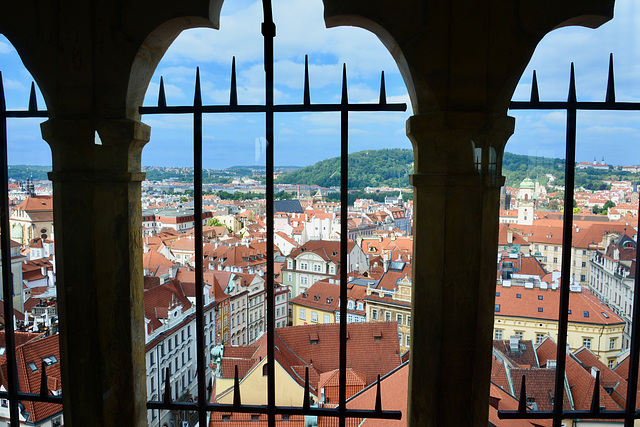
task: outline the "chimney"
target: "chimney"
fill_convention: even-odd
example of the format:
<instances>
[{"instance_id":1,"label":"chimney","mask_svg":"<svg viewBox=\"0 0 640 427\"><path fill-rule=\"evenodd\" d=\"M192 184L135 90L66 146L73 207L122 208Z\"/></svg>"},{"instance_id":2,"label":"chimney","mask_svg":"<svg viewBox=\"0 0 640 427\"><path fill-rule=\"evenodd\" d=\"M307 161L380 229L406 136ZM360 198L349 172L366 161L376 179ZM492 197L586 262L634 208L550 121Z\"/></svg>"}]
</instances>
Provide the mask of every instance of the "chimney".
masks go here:
<instances>
[{"instance_id":1,"label":"chimney","mask_svg":"<svg viewBox=\"0 0 640 427\"><path fill-rule=\"evenodd\" d=\"M509 244L513 243L513 230L509 228L508 230L507 228L507 243Z\"/></svg>"}]
</instances>

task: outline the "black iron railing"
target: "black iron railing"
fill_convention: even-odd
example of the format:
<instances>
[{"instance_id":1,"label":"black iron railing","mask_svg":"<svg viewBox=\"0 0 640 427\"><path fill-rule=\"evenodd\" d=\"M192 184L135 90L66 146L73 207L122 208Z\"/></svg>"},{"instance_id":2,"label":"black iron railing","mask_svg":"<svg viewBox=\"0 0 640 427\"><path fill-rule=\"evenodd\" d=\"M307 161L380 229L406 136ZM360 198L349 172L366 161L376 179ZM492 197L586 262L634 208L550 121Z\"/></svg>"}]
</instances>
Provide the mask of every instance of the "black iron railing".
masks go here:
<instances>
[{"instance_id":1,"label":"black iron railing","mask_svg":"<svg viewBox=\"0 0 640 427\"><path fill-rule=\"evenodd\" d=\"M348 193L348 124L349 112L383 111L406 111L406 104L387 104L383 73L381 79L380 98L378 104L350 104L348 98L346 66L343 66L341 103L331 104L311 104L308 61L305 57L303 104L274 104L273 43L277 28L272 18L271 0L263 0L264 21L262 25L264 44L264 58L266 101L264 105L238 105L236 81L235 58L232 64L230 99L228 105L203 105L200 86L199 69L196 73L194 103L190 106L167 106L162 78L160 83L158 107L140 107L140 114L192 114L194 119L194 175L195 225L196 293L197 361L198 399L196 403L171 402L170 393L165 392L165 400L148 402L147 409L198 411L200 426L205 425L207 411L267 414L269 426L275 426L276 414L301 415L311 415L327 417L338 417L340 426L344 426L346 418L368 418L401 419L400 411L382 411L380 404L371 410L346 410L347 328L347 304L341 304L339 368L340 392L338 408L311 408L309 398L309 380L306 374L303 407L288 407L276 406L275 377L275 361L274 246L274 114L290 112L335 112L341 115L341 266L341 301L347 301L347 283L348 223L347 219ZM267 406L242 405L236 368L233 405L211 404L205 388L205 352L203 332L204 328L202 292L203 286L202 219L202 115L214 113L264 113L266 120L266 184L267 254L266 298L267 310ZM170 390L169 377L167 373L165 390Z\"/></svg>"},{"instance_id":2,"label":"black iron railing","mask_svg":"<svg viewBox=\"0 0 640 427\"><path fill-rule=\"evenodd\" d=\"M28 110L7 110L5 101L2 74L0 73L0 227L2 231L0 235L0 245L2 268L2 282L5 340L7 367L7 383L8 387L6 392L0 392L0 399L5 399L9 401L10 421L11 425L20 425L20 412L19 403L23 400L62 404L62 395L50 395L47 386L46 364L42 362L41 373L41 388L39 394L26 393L20 392L20 387L15 353L14 312L13 302L14 290L14 280L11 267L10 233L8 183L7 118L48 118L47 110L38 110L36 98L35 86L32 82L29 101ZM22 293L22 283L18 291Z\"/></svg>"},{"instance_id":3,"label":"black iron railing","mask_svg":"<svg viewBox=\"0 0 640 427\"><path fill-rule=\"evenodd\" d=\"M638 366L640 347L640 324L638 324L638 311L640 307L638 280L640 272L640 250L637 251L631 347L626 406L625 411L604 411L600 409L599 390L599 375L596 376L591 407L590 411L578 410L568 410L563 407L564 402L562 397L565 392L565 377L567 349L568 310L569 304L572 236L573 218L573 200L575 185L577 114L578 110L619 111L640 111L640 103L626 102L616 102L615 97L613 55L610 54L608 83L604 102L582 102L577 100L574 64L571 65L569 90L567 101L540 101L536 73L533 73L530 101L511 101L510 110L564 110L567 115L566 133L565 182L562 257L558 337L554 405L553 411L530 411L526 405L527 400L524 375L522 380L518 411L499 411L499 417L506 419L552 419L555 427L560 427L563 419L596 419L625 420L625 427L631 427L636 419L640 418L640 412L636 410L636 396L638 381Z\"/></svg>"}]
</instances>

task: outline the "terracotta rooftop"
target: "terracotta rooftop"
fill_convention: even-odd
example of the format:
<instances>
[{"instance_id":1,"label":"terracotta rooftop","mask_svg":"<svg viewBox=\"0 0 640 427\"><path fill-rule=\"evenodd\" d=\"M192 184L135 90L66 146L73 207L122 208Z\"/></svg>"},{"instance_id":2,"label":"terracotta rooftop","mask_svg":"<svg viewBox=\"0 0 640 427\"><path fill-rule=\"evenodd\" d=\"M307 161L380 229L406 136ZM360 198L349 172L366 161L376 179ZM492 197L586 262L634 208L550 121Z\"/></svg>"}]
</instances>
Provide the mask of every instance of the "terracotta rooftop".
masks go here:
<instances>
[{"instance_id":1,"label":"terracotta rooftop","mask_svg":"<svg viewBox=\"0 0 640 427\"><path fill-rule=\"evenodd\" d=\"M545 290L538 288L528 289L522 286L513 286L507 287L497 284L495 302L495 315L529 318L536 318L548 320L557 320L557 314L559 310L560 289L555 290L549 289ZM620 324L624 322L616 314L593 295L590 291L583 288L582 292L571 292L569 300L569 322L607 325Z\"/></svg>"}]
</instances>

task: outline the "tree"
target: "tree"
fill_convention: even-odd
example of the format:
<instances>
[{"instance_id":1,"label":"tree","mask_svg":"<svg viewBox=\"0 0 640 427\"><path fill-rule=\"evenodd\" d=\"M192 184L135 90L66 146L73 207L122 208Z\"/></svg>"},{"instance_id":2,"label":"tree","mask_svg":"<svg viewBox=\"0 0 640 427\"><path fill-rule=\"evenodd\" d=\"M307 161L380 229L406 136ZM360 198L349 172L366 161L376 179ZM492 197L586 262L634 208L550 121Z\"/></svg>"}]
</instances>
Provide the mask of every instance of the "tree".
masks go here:
<instances>
[{"instance_id":1,"label":"tree","mask_svg":"<svg viewBox=\"0 0 640 427\"><path fill-rule=\"evenodd\" d=\"M222 226L226 227L230 234L231 232L232 234L232 229L227 226L219 221L219 219L214 217L207 221L206 225L209 226L219 227Z\"/></svg>"},{"instance_id":2,"label":"tree","mask_svg":"<svg viewBox=\"0 0 640 427\"><path fill-rule=\"evenodd\" d=\"M184 203L187 202L188 202L188 198L184 196L182 196L181 198L180 196L180 201Z\"/></svg>"},{"instance_id":3,"label":"tree","mask_svg":"<svg viewBox=\"0 0 640 427\"><path fill-rule=\"evenodd\" d=\"M616 206L615 203L610 200L607 200L604 204L601 213L605 215L607 214L609 209Z\"/></svg>"}]
</instances>

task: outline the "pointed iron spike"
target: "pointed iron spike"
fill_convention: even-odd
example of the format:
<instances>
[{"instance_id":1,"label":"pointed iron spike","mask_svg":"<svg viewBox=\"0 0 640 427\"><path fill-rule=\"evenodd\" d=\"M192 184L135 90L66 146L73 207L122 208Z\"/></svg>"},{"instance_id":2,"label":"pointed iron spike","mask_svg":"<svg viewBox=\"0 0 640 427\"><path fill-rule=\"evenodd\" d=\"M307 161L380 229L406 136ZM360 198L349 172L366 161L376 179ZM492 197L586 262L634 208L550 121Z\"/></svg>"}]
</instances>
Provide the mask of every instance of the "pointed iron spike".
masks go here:
<instances>
[{"instance_id":1,"label":"pointed iron spike","mask_svg":"<svg viewBox=\"0 0 640 427\"><path fill-rule=\"evenodd\" d=\"M233 55L232 62L231 87L230 90L230 105L233 106L238 106L237 95L236 72L235 57Z\"/></svg>"},{"instance_id":2,"label":"pointed iron spike","mask_svg":"<svg viewBox=\"0 0 640 427\"><path fill-rule=\"evenodd\" d=\"M577 102L575 74L574 64L572 61L571 65L571 69L570 82L569 88L568 101L569 103L573 103Z\"/></svg>"},{"instance_id":3,"label":"pointed iron spike","mask_svg":"<svg viewBox=\"0 0 640 427\"><path fill-rule=\"evenodd\" d=\"M379 100L379 104L382 105L386 105L386 89L385 84L384 71L382 71L381 74L380 96Z\"/></svg>"},{"instance_id":4,"label":"pointed iron spike","mask_svg":"<svg viewBox=\"0 0 640 427\"><path fill-rule=\"evenodd\" d=\"M40 392L40 396L47 396L48 394L48 384L46 372L46 364L43 360L41 368L41 379Z\"/></svg>"},{"instance_id":5,"label":"pointed iron spike","mask_svg":"<svg viewBox=\"0 0 640 427\"><path fill-rule=\"evenodd\" d=\"M167 404L171 403L171 392L170 373L169 368L165 368L165 390L163 400L164 403Z\"/></svg>"},{"instance_id":6,"label":"pointed iron spike","mask_svg":"<svg viewBox=\"0 0 640 427\"><path fill-rule=\"evenodd\" d=\"M310 103L310 98L309 77L308 55L305 55L305 66L304 87L304 92L303 99L304 105L309 105Z\"/></svg>"},{"instance_id":7,"label":"pointed iron spike","mask_svg":"<svg viewBox=\"0 0 640 427\"><path fill-rule=\"evenodd\" d=\"M29 112L36 112L38 108L37 105L35 86L34 82L32 82L31 85L30 93L29 102L28 108Z\"/></svg>"},{"instance_id":8,"label":"pointed iron spike","mask_svg":"<svg viewBox=\"0 0 640 427\"><path fill-rule=\"evenodd\" d=\"M539 92L538 87L536 70L533 70L533 73L531 91L530 102L534 103L538 103L539 101Z\"/></svg>"},{"instance_id":9,"label":"pointed iron spike","mask_svg":"<svg viewBox=\"0 0 640 427\"><path fill-rule=\"evenodd\" d=\"M239 366L235 365L234 387L234 391L233 402L234 407L240 407L241 405L240 389L239 382L238 367Z\"/></svg>"},{"instance_id":10,"label":"pointed iron spike","mask_svg":"<svg viewBox=\"0 0 640 427\"><path fill-rule=\"evenodd\" d=\"M2 74L0 71L0 111L6 111L6 106L5 101L4 90L3 83Z\"/></svg>"},{"instance_id":11,"label":"pointed iron spike","mask_svg":"<svg viewBox=\"0 0 640 427\"><path fill-rule=\"evenodd\" d=\"M595 413L599 413L600 411L600 380L599 375L600 377L600 372L596 370L596 374L594 388L592 397L591 408L591 412Z\"/></svg>"},{"instance_id":12,"label":"pointed iron spike","mask_svg":"<svg viewBox=\"0 0 640 427\"><path fill-rule=\"evenodd\" d=\"M309 366L305 367L305 384L304 391L303 404L303 408L306 412L310 407L310 401L309 394L310 390L309 381L309 371L308 367Z\"/></svg>"},{"instance_id":13,"label":"pointed iron spike","mask_svg":"<svg viewBox=\"0 0 640 427\"><path fill-rule=\"evenodd\" d=\"M167 107L166 106L166 98L164 85L163 81L163 77L161 75L160 84L158 98L158 107L163 108Z\"/></svg>"},{"instance_id":14,"label":"pointed iron spike","mask_svg":"<svg viewBox=\"0 0 640 427\"><path fill-rule=\"evenodd\" d=\"M202 99L201 95L200 78L199 67L197 67L196 72L195 92L194 99L194 106L202 106Z\"/></svg>"},{"instance_id":15,"label":"pointed iron spike","mask_svg":"<svg viewBox=\"0 0 640 427\"><path fill-rule=\"evenodd\" d=\"M615 91L614 76L613 57L613 53L610 53L609 64L608 78L606 95L605 102L610 103L615 103Z\"/></svg>"},{"instance_id":16,"label":"pointed iron spike","mask_svg":"<svg viewBox=\"0 0 640 427\"><path fill-rule=\"evenodd\" d=\"M344 104L348 104L347 82L347 79L346 64L343 64L342 88L342 94L341 103Z\"/></svg>"},{"instance_id":17,"label":"pointed iron spike","mask_svg":"<svg viewBox=\"0 0 640 427\"><path fill-rule=\"evenodd\" d=\"M525 413L527 408L526 405L527 401L526 390L526 378L524 374L522 377L520 396L520 398L518 408L518 412L521 413Z\"/></svg>"},{"instance_id":18,"label":"pointed iron spike","mask_svg":"<svg viewBox=\"0 0 640 427\"><path fill-rule=\"evenodd\" d=\"M382 412L381 399L381 389L380 380L380 376L379 373L377 377L376 390L376 395L375 412L378 413Z\"/></svg>"}]
</instances>

